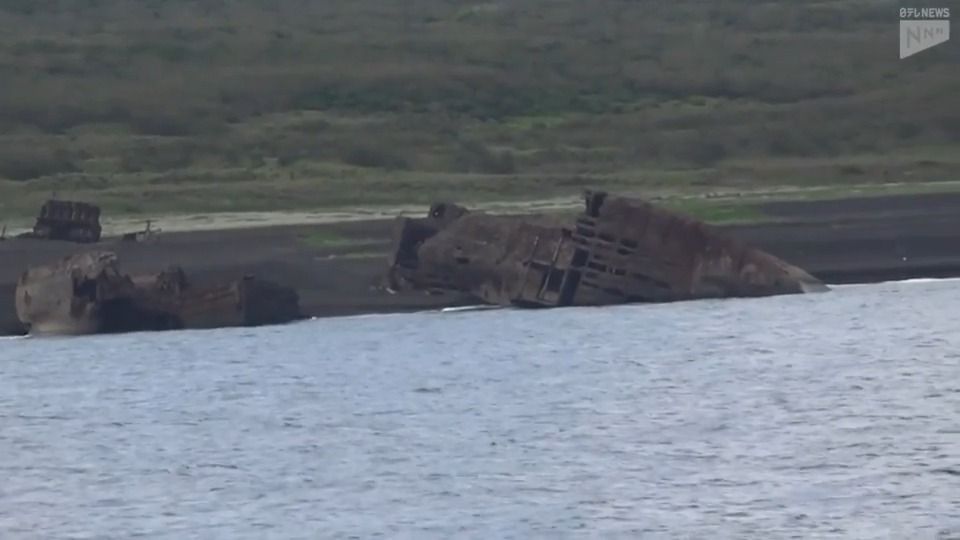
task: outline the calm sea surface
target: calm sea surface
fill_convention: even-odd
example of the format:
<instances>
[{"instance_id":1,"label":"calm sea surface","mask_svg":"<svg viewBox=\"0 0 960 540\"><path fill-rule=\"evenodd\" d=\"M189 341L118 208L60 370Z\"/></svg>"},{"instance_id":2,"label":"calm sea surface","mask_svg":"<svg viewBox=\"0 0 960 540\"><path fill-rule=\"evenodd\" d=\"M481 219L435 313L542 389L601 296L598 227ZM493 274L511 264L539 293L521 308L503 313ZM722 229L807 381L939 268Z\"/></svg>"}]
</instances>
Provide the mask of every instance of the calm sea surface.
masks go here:
<instances>
[{"instance_id":1,"label":"calm sea surface","mask_svg":"<svg viewBox=\"0 0 960 540\"><path fill-rule=\"evenodd\" d=\"M0 539L125 538L203 539L384 538L960 538L960 280L843 287L825 295L540 311L504 310L324 319L278 327L56 339L0 339Z\"/></svg>"}]
</instances>

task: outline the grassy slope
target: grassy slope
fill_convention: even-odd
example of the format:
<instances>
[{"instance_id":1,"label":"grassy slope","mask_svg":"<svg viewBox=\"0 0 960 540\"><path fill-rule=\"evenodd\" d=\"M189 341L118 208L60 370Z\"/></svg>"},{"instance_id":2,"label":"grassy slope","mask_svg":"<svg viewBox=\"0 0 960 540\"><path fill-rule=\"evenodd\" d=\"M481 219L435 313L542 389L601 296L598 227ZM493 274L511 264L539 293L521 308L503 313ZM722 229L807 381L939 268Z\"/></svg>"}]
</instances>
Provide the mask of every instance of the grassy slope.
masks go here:
<instances>
[{"instance_id":1,"label":"grassy slope","mask_svg":"<svg viewBox=\"0 0 960 540\"><path fill-rule=\"evenodd\" d=\"M448 0L276 0L6 0L0 8L0 221L30 215L49 194L98 202L111 214L269 210L427 202L439 198L467 201L531 199L573 195L586 186L642 193L693 193L818 186L909 184L957 179L960 168L959 49L949 43L902 62L896 58L896 6L888 2L855 1L789 2L642 2L623 0L517 0L485 3Z\"/></svg>"}]
</instances>

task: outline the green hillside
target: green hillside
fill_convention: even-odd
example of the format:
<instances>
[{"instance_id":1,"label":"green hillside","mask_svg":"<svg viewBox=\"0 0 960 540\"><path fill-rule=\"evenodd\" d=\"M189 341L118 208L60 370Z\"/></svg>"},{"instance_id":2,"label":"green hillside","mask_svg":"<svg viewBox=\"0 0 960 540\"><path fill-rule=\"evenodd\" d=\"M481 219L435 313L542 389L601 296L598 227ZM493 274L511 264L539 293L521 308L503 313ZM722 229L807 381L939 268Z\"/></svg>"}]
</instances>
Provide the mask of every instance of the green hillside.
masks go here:
<instances>
[{"instance_id":1,"label":"green hillside","mask_svg":"<svg viewBox=\"0 0 960 540\"><path fill-rule=\"evenodd\" d=\"M575 194L585 185L636 192L774 189L780 186L913 184L960 179L960 48L953 41L905 60L898 60L898 4L871 1L771 2L724 1L520 0L480 3L451 0L59 0L6 0L0 4L0 217L29 215L50 193L97 202L116 213L196 212L396 204L444 198L462 200L545 198Z\"/></svg>"}]
</instances>

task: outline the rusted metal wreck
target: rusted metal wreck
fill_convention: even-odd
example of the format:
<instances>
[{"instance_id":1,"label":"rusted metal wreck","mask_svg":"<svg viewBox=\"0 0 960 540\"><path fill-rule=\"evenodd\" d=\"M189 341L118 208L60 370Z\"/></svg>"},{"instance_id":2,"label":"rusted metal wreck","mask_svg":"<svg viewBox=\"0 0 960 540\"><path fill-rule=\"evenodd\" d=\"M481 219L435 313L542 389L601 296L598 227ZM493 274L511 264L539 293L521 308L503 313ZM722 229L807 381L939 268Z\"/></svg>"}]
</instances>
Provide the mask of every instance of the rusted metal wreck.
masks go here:
<instances>
[{"instance_id":1,"label":"rusted metal wreck","mask_svg":"<svg viewBox=\"0 0 960 540\"><path fill-rule=\"evenodd\" d=\"M662 302L700 298L747 297L825 291L827 286L806 272L756 248L747 245L699 221L639 200L609 195L602 192L586 192L584 211L575 217L543 216L503 216L472 212L455 204L434 204L426 218L399 218L394 233L394 244L386 280L389 288L465 292L491 304L536 307L604 305L638 302Z\"/></svg>"},{"instance_id":2,"label":"rusted metal wreck","mask_svg":"<svg viewBox=\"0 0 960 540\"><path fill-rule=\"evenodd\" d=\"M262 280L249 277L211 288L198 288L191 286L182 270L176 266L157 274L131 277L120 272L115 253L95 251L72 256L50 265L31 268L20 277L16 291L16 308L18 317L29 329L31 333L68 335L135 331L209 328L284 323L301 317L296 291Z\"/></svg>"},{"instance_id":3,"label":"rusted metal wreck","mask_svg":"<svg viewBox=\"0 0 960 540\"><path fill-rule=\"evenodd\" d=\"M41 208L30 237L42 239L61 240L83 243L92 243L100 240L102 230L100 223L100 208L95 205L80 202L53 200L48 200Z\"/></svg>"}]
</instances>

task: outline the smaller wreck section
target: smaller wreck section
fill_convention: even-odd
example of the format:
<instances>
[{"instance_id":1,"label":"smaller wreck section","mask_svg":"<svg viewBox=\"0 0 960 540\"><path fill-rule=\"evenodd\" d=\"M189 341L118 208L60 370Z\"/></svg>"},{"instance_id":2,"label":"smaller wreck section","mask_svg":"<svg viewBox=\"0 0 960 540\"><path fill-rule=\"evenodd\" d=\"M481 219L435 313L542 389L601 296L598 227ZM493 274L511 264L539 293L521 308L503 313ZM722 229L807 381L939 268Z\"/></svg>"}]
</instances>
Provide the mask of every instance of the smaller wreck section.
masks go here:
<instances>
[{"instance_id":1,"label":"smaller wreck section","mask_svg":"<svg viewBox=\"0 0 960 540\"><path fill-rule=\"evenodd\" d=\"M390 289L450 290L470 293L486 303L527 307L553 307L579 305L605 305L638 302L662 302L702 298L745 297L825 291L827 286L806 272L756 248L752 248L699 221L636 199L612 196L602 192L586 192L583 212L574 217L540 216L499 216L471 212L454 204L434 204L426 218L398 220L394 235L394 245L386 282Z\"/></svg>"},{"instance_id":2,"label":"smaller wreck section","mask_svg":"<svg viewBox=\"0 0 960 540\"><path fill-rule=\"evenodd\" d=\"M53 200L49 200L41 207L32 232L27 234L31 237L40 239L61 240L83 243L93 243L100 241L102 229L100 222L100 208L95 205L80 202Z\"/></svg>"},{"instance_id":3,"label":"smaller wreck section","mask_svg":"<svg viewBox=\"0 0 960 540\"><path fill-rule=\"evenodd\" d=\"M16 308L18 317L32 333L70 335L180 329L190 329L277 324L301 318L298 295L291 289L249 276L223 285L207 288L192 288L181 268L174 267L153 275L130 276L120 272L116 254L99 251L72 256L50 265L31 268L21 276L16 289Z\"/></svg>"}]
</instances>

